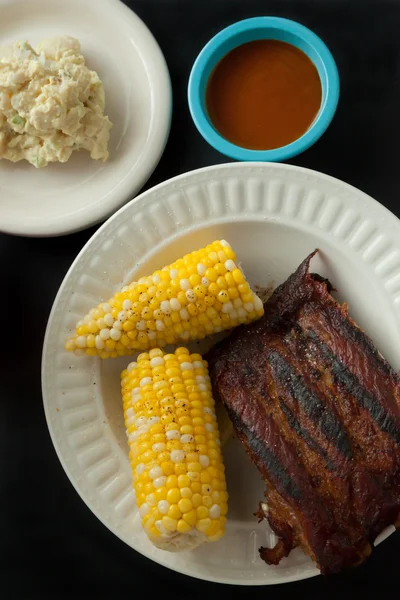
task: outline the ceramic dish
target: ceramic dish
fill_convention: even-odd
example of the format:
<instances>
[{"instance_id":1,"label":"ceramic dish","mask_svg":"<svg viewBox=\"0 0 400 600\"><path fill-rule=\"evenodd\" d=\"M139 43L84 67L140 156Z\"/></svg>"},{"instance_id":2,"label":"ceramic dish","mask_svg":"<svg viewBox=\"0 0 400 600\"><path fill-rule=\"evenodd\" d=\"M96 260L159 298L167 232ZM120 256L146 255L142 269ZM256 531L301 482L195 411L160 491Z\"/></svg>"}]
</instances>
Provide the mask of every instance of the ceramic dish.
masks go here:
<instances>
[{"instance_id":1,"label":"ceramic dish","mask_svg":"<svg viewBox=\"0 0 400 600\"><path fill-rule=\"evenodd\" d=\"M216 239L225 238L233 244L251 284L276 285L284 281L307 254L318 246L322 252L312 262L312 270L330 279L338 290L338 299L349 303L351 315L372 338L378 348L397 370L400 366L400 221L376 201L350 186L325 175L292 166L256 163L236 163L197 170L170 180L148 191L124 207L101 227L84 248L71 267L57 295L48 324L43 351L42 381L45 412L52 439L61 462L72 483L86 504L109 529L134 549L155 561L176 571L211 581L248 585L276 584L314 576L319 573L310 559L297 549L275 567L264 564L257 553L260 546L273 544L274 537L264 524L258 524L253 514L263 496L263 483L255 467L251 464L239 442L232 440L224 448L228 490L230 495L227 534L220 542L203 546L192 552L174 554L155 549L142 531L131 485L131 475L119 387L119 373L129 362L129 357L106 360L76 357L64 350L65 340L79 318L100 301L108 298L124 284ZM199 345L202 353L210 343L210 339ZM381 535L382 540L392 528Z\"/></svg>"},{"instance_id":2,"label":"ceramic dish","mask_svg":"<svg viewBox=\"0 0 400 600\"><path fill-rule=\"evenodd\" d=\"M67 164L53 163L42 169L36 169L25 161L14 163L4 160L0 160L0 231L25 235L42 236L59 235L85 228L106 218L140 190L154 169L163 151L169 132L171 112L171 88L167 67L160 49L152 35L140 19L119 0L87 0L83 2L75 0L0 0L0 45L7 45L19 39L28 40L34 45L46 37L65 34L78 38L89 67L97 71L104 84L106 99L106 112L114 124L109 145L110 157L105 163L92 160L87 152L74 153Z\"/></svg>"},{"instance_id":3,"label":"ceramic dish","mask_svg":"<svg viewBox=\"0 0 400 600\"><path fill-rule=\"evenodd\" d=\"M188 87L188 98L191 115L197 128L206 141L220 152L236 160L249 161L266 161L275 162L284 161L304 151L316 142L323 134L333 119L339 99L339 78L337 68L332 55L323 41L313 32L295 21L276 17L257 17L237 22L221 31L209 41L200 53L195 62L190 75ZM279 40L290 44L302 50L316 66L322 87L322 100L320 109L314 121L305 134L290 144L271 150L253 150L241 147L230 142L217 131L209 118L206 106L205 95L208 80L215 66L225 55L235 48L245 43L262 39Z\"/></svg>"}]
</instances>

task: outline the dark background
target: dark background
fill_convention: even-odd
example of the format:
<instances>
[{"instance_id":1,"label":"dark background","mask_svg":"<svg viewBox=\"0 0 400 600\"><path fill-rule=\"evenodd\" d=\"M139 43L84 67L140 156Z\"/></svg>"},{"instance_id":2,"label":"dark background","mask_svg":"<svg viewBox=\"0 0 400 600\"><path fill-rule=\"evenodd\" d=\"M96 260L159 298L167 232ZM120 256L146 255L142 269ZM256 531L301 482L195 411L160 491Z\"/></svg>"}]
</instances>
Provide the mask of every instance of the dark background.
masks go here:
<instances>
[{"instance_id":1,"label":"dark background","mask_svg":"<svg viewBox=\"0 0 400 600\"><path fill-rule=\"evenodd\" d=\"M78 252L94 232L95 228L57 239L31 239L0 235L0 333L1 361L0 440L0 598L6 600L30 598L124 598L141 594L170 594L175 600L186 598L253 598L282 593L311 598L349 598L358 593L365 598L397 596L400 582L400 533L395 534L376 550L367 564L346 574L328 578L321 577L276 588L242 588L206 583L176 574L150 562L121 542L102 525L80 499L64 473L52 446L43 414L40 383L41 350L46 323L54 297L68 268ZM127 2L147 24L161 45L171 72L174 100L171 135L164 154L146 188L188 170L229 160L208 146L193 127L187 107L186 88L190 68L201 47L219 30L237 20L251 16L274 15L295 19L314 30L329 46L337 62L341 80L341 96L336 117L325 135L315 146L290 162L333 175L362 189L400 216L400 205L398 188L400 123L400 0L142 0Z\"/></svg>"}]
</instances>

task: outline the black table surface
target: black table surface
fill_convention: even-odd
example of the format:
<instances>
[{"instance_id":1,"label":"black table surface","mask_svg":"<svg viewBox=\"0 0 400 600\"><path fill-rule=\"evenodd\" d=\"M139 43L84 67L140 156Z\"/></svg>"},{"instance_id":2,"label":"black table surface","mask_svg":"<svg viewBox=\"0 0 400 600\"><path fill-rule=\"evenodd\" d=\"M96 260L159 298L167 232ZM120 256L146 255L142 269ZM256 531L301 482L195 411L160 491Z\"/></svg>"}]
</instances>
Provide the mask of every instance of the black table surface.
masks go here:
<instances>
[{"instance_id":1,"label":"black table surface","mask_svg":"<svg viewBox=\"0 0 400 600\"><path fill-rule=\"evenodd\" d=\"M103 526L81 500L67 478L56 456L46 426L42 404L40 377L41 352L46 323L54 297L71 262L96 229L92 228L78 234L52 239L33 239L0 235L1 282L0 307L1 331L0 470L0 598L7 600L30 598L122 598L139 593L171 594L175 599L208 597L245 598L250 592L253 598L284 592L317 599L348 597L359 591L366 598L395 594L400 583L400 531L393 535L375 551L366 564L347 573L327 578L320 577L275 588L247 588L207 583L177 574L153 563L128 547ZM174 103L171 134L164 155L145 188L178 174L200 167L229 161L206 144L192 124L186 101L186 90L189 71L197 54L210 37L234 21L253 16L276 15L298 20L321 36L330 48L337 62L341 80L341 96L336 117L323 138L312 148L290 162L335 176L365 191L400 217L400 204L398 191L400 119L400 0L143 0L127 2L152 30L166 57L172 80Z\"/></svg>"}]
</instances>

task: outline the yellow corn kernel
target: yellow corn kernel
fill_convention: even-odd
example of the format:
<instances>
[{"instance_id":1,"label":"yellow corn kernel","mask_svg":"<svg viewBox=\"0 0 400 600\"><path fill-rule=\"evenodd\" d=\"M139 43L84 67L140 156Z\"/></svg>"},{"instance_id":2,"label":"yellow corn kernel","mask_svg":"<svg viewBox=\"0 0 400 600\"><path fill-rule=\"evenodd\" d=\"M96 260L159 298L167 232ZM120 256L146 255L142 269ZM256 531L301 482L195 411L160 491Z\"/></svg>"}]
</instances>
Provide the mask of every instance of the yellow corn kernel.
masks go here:
<instances>
[{"instance_id":1,"label":"yellow corn kernel","mask_svg":"<svg viewBox=\"0 0 400 600\"><path fill-rule=\"evenodd\" d=\"M245 281L244 278L242 271L238 268L237 268L233 270L232 275L234 279L234 280L237 284L241 284Z\"/></svg>"},{"instance_id":2,"label":"yellow corn kernel","mask_svg":"<svg viewBox=\"0 0 400 600\"><path fill-rule=\"evenodd\" d=\"M193 494L193 493L190 487L184 487L180 489L180 494L182 498L192 498Z\"/></svg>"},{"instance_id":3,"label":"yellow corn kernel","mask_svg":"<svg viewBox=\"0 0 400 600\"><path fill-rule=\"evenodd\" d=\"M167 499L171 504L175 504L179 501L180 497L180 493L178 488L174 488L167 491Z\"/></svg>"},{"instance_id":4,"label":"yellow corn kernel","mask_svg":"<svg viewBox=\"0 0 400 600\"><path fill-rule=\"evenodd\" d=\"M216 272L219 276L223 276L226 272L226 270L225 266L221 263L217 263L214 267L214 268Z\"/></svg>"},{"instance_id":5,"label":"yellow corn kernel","mask_svg":"<svg viewBox=\"0 0 400 600\"><path fill-rule=\"evenodd\" d=\"M197 520L197 515L195 510L193 510L189 512L184 514L182 518L183 518L184 522L185 520L189 525L193 526L196 524Z\"/></svg>"},{"instance_id":6,"label":"yellow corn kernel","mask_svg":"<svg viewBox=\"0 0 400 600\"><path fill-rule=\"evenodd\" d=\"M215 281L209 285L208 292L212 297L216 297L219 294L220 290L219 286L218 285Z\"/></svg>"},{"instance_id":7,"label":"yellow corn kernel","mask_svg":"<svg viewBox=\"0 0 400 600\"><path fill-rule=\"evenodd\" d=\"M162 462L161 467L163 471L166 476L172 475L174 472L174 464L170 461L164 461L166 462Z\"/></svg>"},{"instance_id":8,"label":"yellow corn kernel","mask_svg":"<svg viewBox=\"0 0 400 600\"><path fill-rule=\"evenodd\" d=\"M86 354L90 356L96 356L97 354L96 350L93 348L90 348L86 349Z\"/></svg>"},{"instance_id":9,"label":"yellow corn kernel","mask_svg":"<svg viewBox=\"0 0 400 600\"><path fill-rule=\"evenodd\" d=\"M169 344L177 344L194 339L203 339L206 335L225 329L229 329L241 323L249 323L263 315L262 301L253 293L242 272L236 264L236 255L224 239L196 251L153 273L152 277L145 277L124 287L107 302L100 304L89 312L77 325L74 335L68 339L65 346L68 351L76 351L80 354L98 355L102 358L115 357Z\"/></svg>"},{"instance_id":10,"label":"yellow corn kernel","mask_svg":"<svg viewBox=\"0 0 400 600\"><path fill-rule=\"evenodd\" d=\"M203 533L207 533L207 532L211 525L211 519L209 518L203 518L205 519L200 519L196 524L196 528Z\"/></svg>"},{"instance_id":11,"label":"yellow corn kernel","mask_svg":"<svg viewBox=\"0 0 400 600\"><path fill-rule=\"evenodd\" d=\"M194 493L192 497L192 502L194 507L196 508L200 506L202 502L202 497L200 493Z\"/></svg>"},{"instance_id":12,"label":"yellow corn kernel","mask_svg":"<svg viewBox=\"0 0 400 600\"><path fill-rule=\"evenodd\" d=\"M190 486L190 480L186 474L183 474L178 477L178 483L179 487L181 490L182 492L182 488L186 488Z\"/></svg>"},{"instance_id":13,"label":"yellow corn kernel","mask_svg":"<svg viewBox=\"0 0 400 600\"><path fill-rule=\"evenodd\" d=\"M211 524L207 531L206 530L207 536L211 537L217 534L217 532L221 529L221 525L219 520L218 519L212 520L211 519Z\"/></svg>"},{"instance_id":14,"label":"yellow corn kernel","mask_svg":"<svg viewBox=\"0 0 400 600\"><path fill-rule=\"evenodd\" d=\"M218 541L222 538L224 534L224 530L221 530L221 529L214 535L208 535L208 541L210 542L214 542Z\"/></svg>"},{"instance_id":15,"label":"yellow corn kernel","mask_svg":"<svg viewBox=\"0 0 400 600\"><path fill-rule=\"evenodd\" d=\"M192 525L186 522L185 520L181 519L180 519L177 524L177 528L176 528L178 532L184 534L190 532L192 529Z\"/></svg>"},{"instance_id":16,"label":"yellow corn kernel","mask_svg":"<svg viewBox=\"0 0 400 600\"><path fill-rule=\"evenodd\" d=\"M200 477L201 483L211 483L211 477L210 473L206 470L201 472Z\"/></svg>"},{"instance_id":17,"label":"yellow corn kernel","mask_svg":"<svg viewBox=\"0 0 400 600\"><path fill-rule=\"evenodd\" d=\"M169 508L168 512L168 516L171 518L178 520L182 517L182 512L181 512L176 504L174 504Z\"/></svg>"},{"instance_id":18,"label":"yellow corn kernel","mask_svg":"<svg viewBox=\"0 0 400 600\"><path fill-rule=\"evenodd\" d=\"M192 502L188 499L186 498L182 498L178 503L178 507L182 514L189 512L191 509L192 511L193 506Z\"/></svg>"},{"instance_id":19,"label":"yellow corn kernel","mask_svg":"<svg viewBox=\"0 0 400 600\"><path fill-rule=\"evenodd\" d=\"M159 487L161 488L157 488L154 493L155 496L157 501L165 499L167 496L167 489L164 487Z\"/></svg>"},{"instance_id":20,"label":"yellow corn kernel","mask_svg":"<svg viewBox=\"0 0 400 600\"><path fill-rule=\"evenodd\" d=\"M167 477L166 484L167 488L170 489L177 488L178 484L178 479L176 475L175 474Z\"/></svg>"},{"instance_id":21,"label":"yellow corn kernel","mask_svg":"<svg viewBox=\"0 0 400 600\"><path fill-rule=\"evenodd\" d=\"M186 465L183 463L178 463L176 464L175 465L175 474L179 476L180 474L184 474L186 471Z\"/></svg>"},{"instance_id":22,"label":"yellow corn kernel","mask_svg":"<svg viewBox=\"0 0 400 600\"><path fill-rule=\"evenodd\" d=\"M172 532L176 531L177 527L177 520L174 519L168 516L164 516L162 519L162 523L165 528L168 531Z\"/></svg>"},{"instance_id":23,"label":"yellow corn kernel","mask_svg":"<svg viewBox=\"0 0 400 600\"><path fill-rule=\"evenodd\" d=\"M198 519L203 519L207 518L209 514L209 509L204 506L199 506L196 510L197 515Z\"/></svg>"},{"instance_id":24,"label":"yellow corn kernel","mask_svg":"<svg viewBox=\"0 0 400 600\"><path fill-rule=\"evenodd\" d=\"M188 467L189 471L196 472L200 473L202 471L202 467L198 462L194 463L192 463L192 462L188 464Z\"/></svg>"},{"instance_id":25,"label":"yellow corn kernel","mask_svg":"<svg viewBox=\"0 0 400 600\"><path fill-rule=\"evenodd\" d=\"M202 497L202 502L205 507L209 509L213 504L212 498L210 495L206 495Z\"/></svg>"}]
</instances>

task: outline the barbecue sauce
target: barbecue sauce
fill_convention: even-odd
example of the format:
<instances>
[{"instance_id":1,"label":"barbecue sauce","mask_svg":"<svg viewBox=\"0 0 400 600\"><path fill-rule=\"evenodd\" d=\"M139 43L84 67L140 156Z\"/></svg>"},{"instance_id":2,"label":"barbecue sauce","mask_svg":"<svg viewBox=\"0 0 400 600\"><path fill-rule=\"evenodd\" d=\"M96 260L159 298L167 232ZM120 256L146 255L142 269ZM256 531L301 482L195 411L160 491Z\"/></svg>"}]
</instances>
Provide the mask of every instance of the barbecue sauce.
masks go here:
<instances>
[{"instance_id":1,"label":"barbecue sauce","mask_svg":"<svg viewBox=\"0 0 400 600\"><path fill-rule=\"evenodd\" d=\"M209 116L216 129L229 141L241 147L257 150L269 150L289 144L303 135L309 128L318 113L321 104L322 92L321 84L316 67L306 54L294 46L278 40L259 40L246 43L229 52L216 66L210 77L206 91L206 104Z\"/></svg>"}]
</instances>

